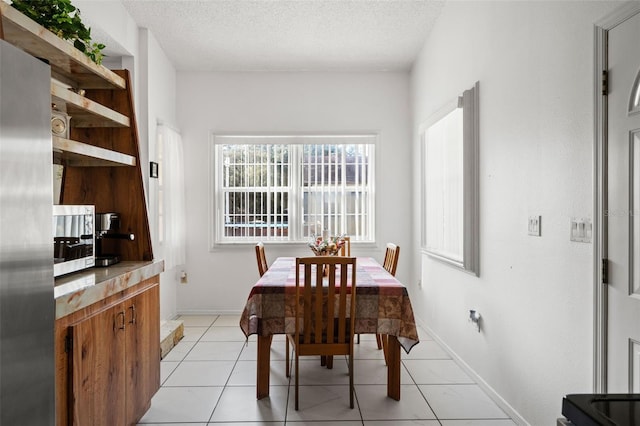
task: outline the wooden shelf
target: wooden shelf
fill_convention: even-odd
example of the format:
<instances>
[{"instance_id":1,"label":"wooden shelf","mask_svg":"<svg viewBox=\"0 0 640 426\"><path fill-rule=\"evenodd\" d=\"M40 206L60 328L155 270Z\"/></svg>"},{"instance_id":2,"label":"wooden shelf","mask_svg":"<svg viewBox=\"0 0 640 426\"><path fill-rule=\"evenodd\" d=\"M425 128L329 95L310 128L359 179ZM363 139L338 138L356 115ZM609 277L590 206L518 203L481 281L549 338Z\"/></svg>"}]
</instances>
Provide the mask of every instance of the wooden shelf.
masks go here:
<instances>
[{"instance_id":1,"label":"wooden shelf","mask_svg":"<svg viewBox=\"0 0 640 426\"><path fill-rule=\"evenodd\" d=\"M88 204L96 206L96 211L121 213L121 231L136 234L135 241L110 240L103 243L104 253L118 253L123 261L149 261L153 259L153 254L140 157L139 138L132 92L130 73L126 70L111 70L95 64L69 42L61 39L12 7L6 1L0 0L0 35L8 42L34 56L48 61L51 67L51 82L50 89L51 101L58 110L71 116L68 138L52 137L53 161L64 166L59 199L60 204ZM57 407L64 412L67 407Z\"/></svg>"},{"instance_id":2,"label":"wooden shelf","mask_svg":"<svg viewBox=\"0 0 640 426\"><path fill-rule=\"evenodd\" d=\"M20 48L33 56L48 60L51 67L53 76L76 88L91 89L97 88L120 89L126 89L125 80L105 67L94 63L83 53L78 50L70 43L62 39L24 15L3 1L0 1L0 14L2 18L1 27L4 33L4 40Z\"/></svg>"},{"instance_id":3,"label":"wooden shelf","mask_svg":"<svg viewBox=\"0 0 640 426\"><path fill-rule=\"evenodd\" d=\"M55 136L52 137L54 153L54 158L68 166L77 167L100 167L123 166L136 166L136 161L135 157L125 154L90 145L76 141Z\"/></svg>"},{"instance_id":4,"label":"wooden shelf","mask_svg":"<svg viewBox=\"0 0 640 426\"><path fill-rule=\"evenodd\" d=\"M64 111L71 116L71 121L72 127L130 127L130 120L128 117L74 92L52 81L51 88L52 102L57 105L60 110Z\"/></svg>"}]
</instances>

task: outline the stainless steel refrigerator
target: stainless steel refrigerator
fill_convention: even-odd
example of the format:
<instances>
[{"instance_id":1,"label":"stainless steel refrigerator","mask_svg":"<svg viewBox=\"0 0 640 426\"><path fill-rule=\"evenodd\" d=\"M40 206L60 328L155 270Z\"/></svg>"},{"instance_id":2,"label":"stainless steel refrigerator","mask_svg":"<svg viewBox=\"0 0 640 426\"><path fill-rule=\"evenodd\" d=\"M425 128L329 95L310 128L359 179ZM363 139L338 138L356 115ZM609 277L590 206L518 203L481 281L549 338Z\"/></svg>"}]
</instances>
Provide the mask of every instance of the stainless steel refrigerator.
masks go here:
<instances>
[{"instance_id":1,"label":"stainless steel refrigerator","mask_svg":"<svg viewBox=\"0 0 640 426\"><path fill-rule=\"evenodd\" d=\"M52 230L52 167L50 69L47 64L0 40L0 425L53 425L55 421L54 324L55 319Z\"/></svg>"}]
</instances>

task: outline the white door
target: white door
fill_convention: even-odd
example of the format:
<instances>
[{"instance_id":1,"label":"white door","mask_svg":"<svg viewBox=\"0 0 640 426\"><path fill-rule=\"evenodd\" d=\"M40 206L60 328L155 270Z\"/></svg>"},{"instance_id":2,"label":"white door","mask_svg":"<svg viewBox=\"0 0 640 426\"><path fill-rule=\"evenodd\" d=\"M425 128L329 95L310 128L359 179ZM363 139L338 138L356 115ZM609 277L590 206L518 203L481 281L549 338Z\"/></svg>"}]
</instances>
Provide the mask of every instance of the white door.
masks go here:
<instances>
[{"instance_id":1,"label":"white door","mask_svg":"<svg viewBox=\"0 0 640 426\"><path fill-rule=\"evenodd\" d=\"M640 393L640 86L640 12L609 30L608 55L608 173L608 205L605 213L608 224L608 251L609 263L607 369L607 392L612 393Z\"/></svg>"}]
</instances>

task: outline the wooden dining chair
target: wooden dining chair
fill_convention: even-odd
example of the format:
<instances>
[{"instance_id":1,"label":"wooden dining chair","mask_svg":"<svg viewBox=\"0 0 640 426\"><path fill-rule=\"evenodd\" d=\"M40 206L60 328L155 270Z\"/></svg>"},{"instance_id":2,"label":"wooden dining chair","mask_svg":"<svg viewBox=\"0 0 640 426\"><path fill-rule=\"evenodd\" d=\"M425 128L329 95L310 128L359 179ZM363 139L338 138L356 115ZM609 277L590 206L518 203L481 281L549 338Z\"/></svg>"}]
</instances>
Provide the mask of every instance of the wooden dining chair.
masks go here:
<instances>
[{"instance_id":1,"label":"wooden dining chair","mask_svg":"<svg viewBox=\"0 0 640 426\"><path fill-rule=\"evenodd\" d=\"M387 243L386 250L383 265L384 269L392 275L395 276L400 252L400 247L393 243ZM384 352L385 363L388 358L387 345L387 341L388 337L386 335L376 334L376 341L378 349L382 349Z\"/></svg>"},{"instance_id":2,"label":"wooden dining chair","mask_svg":"<svg viewBox=\"0 0 640 426\"><path fill-rule=\"evenodd\" d=\"M342 239L346 242L341 248L338 253L339 256L351 257L351 241L349 236L343 236ZM332 369L333 365L333 357L326 357L322 356L321 359L321 366L325 366L329 369ZM357 337L357 343L359 343L359 334Z\"/></svg>"},{"instance_id":3,"label":"wooden dining chair","mask_svg":"<svg viewBox=\"0 0 640 426\"><path fill-rule=\"evenodd\" d=\"M349 236L343 236L342 239L346 242L342 247L338 253L339 256L351 257L351 241ZM328 369L332 369L333 365L333 357L321 357L321 366L326 366ZM357 343L359 343L359 335L357 335Z\"/></svg>"},{"instance_id":4,"label":"wooden dining chair","mask_svg":"<svg viewBox=\"0 0 640 426\"><path fill-rule=\"evenodd\" d=\"M395 276L397 267L400 250L400 247L393 243L387 243L386 250L383 265L384 269L388 271L391 275Z\"/></svg>"},{"instance_id":5,"label":"wooden dining chair","mask_svg":"<svg viewBox=\"0 0 640 426\"><path fill-rule=\"evenodd\" d=\"M255 247L255 250L258 268L259 273L261 277L265 274L268 269L268 264L266 260L264 245L262 242L258 242ZM285 350L288 355L290 349L288 340L286 340L285 345Z\"/></svg>"},{"instance_id":6,"label":"wooden dining chair","mask_svg":"<svg viewBox=\"0 0 640 426\"><path fill-rule=\"evenodd\" d=\"M387 243L386 250L383 265L384 269L392 275L395 276L396 271L400 252L400 247L393 243ZM376 334L376 340L377 348L381 350L385 349L385 362L387 358L387 355L385 347L385 343L386 337L380 334ZM357 338L357 343L360 343L360 336L358 333Z\"/></svg>"},{"instance_id":7,"label":"wooden dining chair","mask_svg":"<svg viewBox=\"0 0 640 426\"><path fill-rule=\"evenodd\" d=\"M350 407L354 409L354 377L353 346L356 297L356 258L337 256L315 256L296 259L296 292L295 317L295 332L286 336L294 350L295 380L295 409L299 410L299 356L330 356L343 355L348 356ZM290 369L289 352L286 354L286 376L290 378ZM328 274L324 276L324 267L328 266Z\"/></svg>"},{"instance_id":8,"label":"wooden dining chair","mask_svg":"<svg viewBox=\"0 0 640 426\"><path fill-rule=\"evenodd\" d=\"M346 236L342 238L345 242L345 243L339 252L340 256L344 256L351 257L351 241L349 236Z\"/></svg>"},{"instance_id":9,"label":"wooden dining chair","mask_svg":"<svg viewBox=\"0 0 640 426\"><path fill-rule=\"evenodd\" d=\"M255 247L256 258L257 260L258 269L260 276L264 275L268 268L268 264L267 264L264 246L263 242L258 242Z\"/></svg>"}]
</instances>

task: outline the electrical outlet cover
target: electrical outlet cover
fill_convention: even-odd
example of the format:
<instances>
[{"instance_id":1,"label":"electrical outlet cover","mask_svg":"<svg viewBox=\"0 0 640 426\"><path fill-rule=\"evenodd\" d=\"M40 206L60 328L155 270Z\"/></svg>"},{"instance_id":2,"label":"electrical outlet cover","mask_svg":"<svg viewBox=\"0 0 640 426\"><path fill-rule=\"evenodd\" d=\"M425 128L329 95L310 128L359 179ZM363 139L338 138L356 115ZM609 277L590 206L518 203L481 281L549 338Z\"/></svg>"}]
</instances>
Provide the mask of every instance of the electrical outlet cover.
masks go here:
<instances>
[{"instance_id":1,"label":"electrical outlet cover","mask_svg":"<svg viewBox=\"0 0 640 426\"><path fill-rule=\"evenodd\" d=\"M541 236L541 216L537 215L533 215L535 216L529 216L528 225L528 235L533 236Z\"/></svg>"}]
</instances>

